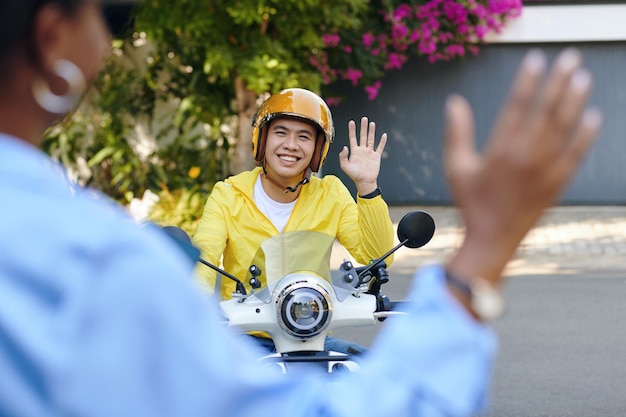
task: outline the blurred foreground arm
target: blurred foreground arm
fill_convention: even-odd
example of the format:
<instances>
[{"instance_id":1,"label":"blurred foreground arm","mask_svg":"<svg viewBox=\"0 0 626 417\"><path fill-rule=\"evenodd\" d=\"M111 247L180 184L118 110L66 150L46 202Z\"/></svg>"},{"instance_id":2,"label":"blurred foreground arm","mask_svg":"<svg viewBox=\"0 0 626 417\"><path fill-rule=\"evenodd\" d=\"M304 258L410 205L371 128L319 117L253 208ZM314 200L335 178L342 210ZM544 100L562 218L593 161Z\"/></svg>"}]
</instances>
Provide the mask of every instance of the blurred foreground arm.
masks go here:
<instances>
[{"instance_id":1,"label":"blurred foreground arm","mask_svg":"<svg viewBox=\"0 0 626 417\"><path fill-rule=\"evenodd\" d=\"M476 153L473 135L473 118L470 106L462 97L454 96L448 100L445 163L448 178L456 203L461 211L466 230L465 238L460 248L447 265L447 271L453 276L469 281L474 277L482 277L495 287L499 286L503 269L528 231L533 227L545 209L553 204L574 174L597 134L601 123L600 112L586 108L592 85L592 78L588 71L581 67L582 58L579 52L568 48L557 57L544 82L546 59L540 51L531 51L524 58L506 102L482 154ZM467 300L460 296L460 300L466 304Z\"/></svg>"}]
</instances>

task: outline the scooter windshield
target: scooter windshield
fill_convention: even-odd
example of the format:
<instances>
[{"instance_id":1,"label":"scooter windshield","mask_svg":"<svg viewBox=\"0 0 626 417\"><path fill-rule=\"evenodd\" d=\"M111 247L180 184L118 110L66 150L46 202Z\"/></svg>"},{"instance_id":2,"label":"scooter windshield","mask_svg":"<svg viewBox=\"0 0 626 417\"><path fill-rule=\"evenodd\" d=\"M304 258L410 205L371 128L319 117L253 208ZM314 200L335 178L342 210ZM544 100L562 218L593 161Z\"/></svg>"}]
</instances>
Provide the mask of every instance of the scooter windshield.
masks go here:
<instances>
[{"instance_id":1,"label":"scooter windshield","mask_svg":"<svg viewBox=\"0 0 626 417\"><path fill-rule=\"evenodd\" d=\"M334 237L324 233L309 231L294 231L280 234L272 237L263 242L251 262L251 266L255 266L261 271L258 276L261 286L255 295L265 302L270 302L272 290L276 283L289 274L300 273L313 275L331 282L331 275L330 260L333 247ZM253 276L249 274L248 279Z\"/></svg>"}]
</instances>

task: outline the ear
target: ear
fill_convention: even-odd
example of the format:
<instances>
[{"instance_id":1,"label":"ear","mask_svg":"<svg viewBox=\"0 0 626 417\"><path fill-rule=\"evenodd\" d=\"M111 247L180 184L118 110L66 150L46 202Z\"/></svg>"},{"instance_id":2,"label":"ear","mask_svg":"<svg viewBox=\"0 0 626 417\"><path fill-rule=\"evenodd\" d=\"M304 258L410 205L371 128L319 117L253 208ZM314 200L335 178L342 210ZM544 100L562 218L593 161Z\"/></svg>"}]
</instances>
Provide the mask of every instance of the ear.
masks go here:
<instances>
[{"instance_id":1,"label":"ear","mask_svg":"<svg viewBox=\"0 0 626 417\"><path fill-rule=\"evenodd\" d=\"M311 170L315 173L317 173L323 163L322 159L326 150L326 142L324 133L321 133L317 136L315 149L312 158L310 166Z\"/></svg>"},{"instance_id":2,"label":"ear","mask_svg":"<svg viewBox=\"0 0 626 417\"><path fill-rule=\"evenodd\" d=\"M49 2L40 9L34 20L33 26L32 49L34 64L42 73L42 75L49 72L55 62L63 57L63 50L68 47L64 43L64 24L67 24L67 15L53 2Z\"/></svg>"},{"instance_id":3,"label":"ear","mask_svg":"<svg viewBox=\"0 0 626 417\"><path fill-rule=\"evenodd\" d=\"M268 132L269 127L267 122L264 126L259 129L259 135L257 139L257 146L255 154L255 161L263 161L265 154L265 150Z\"/></svg>"},{"instance_id":4,"label":"ear","mask_svg":"<svg viewBox=\"0 0 626 417\"><path fill-rule=\"evenodd\" d=\"M38 75L55 95L65 95L71 86L63 78L59 77L54 69L59 60L66 59L76 64L75 59L77 38L76 29L76 22L69 13L54 2L47 2L35 16L32 34L32 42L33 66Z\"/></svg>"}]
</instances>

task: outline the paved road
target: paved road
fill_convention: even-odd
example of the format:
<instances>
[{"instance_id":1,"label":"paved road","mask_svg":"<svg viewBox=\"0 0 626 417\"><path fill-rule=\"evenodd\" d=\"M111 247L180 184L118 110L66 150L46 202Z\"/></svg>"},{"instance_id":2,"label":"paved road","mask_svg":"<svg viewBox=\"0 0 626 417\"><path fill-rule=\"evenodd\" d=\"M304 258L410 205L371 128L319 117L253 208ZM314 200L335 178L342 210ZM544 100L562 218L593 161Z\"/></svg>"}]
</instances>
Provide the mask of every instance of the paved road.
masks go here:
<instances>
[{"instance_id":1,"label":"paved road","mask_svg":"<svg viewBox=\"0 0 626 417\"><path fill-rule=\"evenodd\" d=\"M509 307L506 315L495 324L501 347L495 370L491 417L543 416L610 417L626 416L626 302L626 275L600 276L585 275L518 276L510 280L506 289Z\"/></svg>"},{"instance_id":2,"label":"paved road","mask_svg":"<svg viewBox=\"0 0 626 417\"><path fill-rule=\"evenodd\" d=\"M525 240L506 272L509 277L505 290L508 301L507 314L494 325L499 335L501 347L494 374L492 408L489 417L626 416L626 207L560 207L549 211ZM391 281L384 291L393 299L402 299L414 270L427 262L445 260L459 244L462 233L456 209L444 207L393 207L391 211L394 222L411 209L422 209L432 214L438 228L431 242L423 248L415 250L400 249L390 270ZM380 327L338 330L333 335L368 345Z\"/></svg>"},{"instance_id":3,"label":"paved road","mask_svg":"<svg viewBox=\"0 0 626 417\"><path fill-rule=\"evenodd\" d=\"M494 326L499 335L500 351L496 363L492 388L491 408L488 417L626 417L626 280L625 276L555 275L528 275L512 277L506 287L508 303L507 313ZM333 335L366 345L370 343L381 326L373 328L347 329L336 330ZM392 278L402 286L409 276L394 274Z\"/></svg>"}]
</instances>

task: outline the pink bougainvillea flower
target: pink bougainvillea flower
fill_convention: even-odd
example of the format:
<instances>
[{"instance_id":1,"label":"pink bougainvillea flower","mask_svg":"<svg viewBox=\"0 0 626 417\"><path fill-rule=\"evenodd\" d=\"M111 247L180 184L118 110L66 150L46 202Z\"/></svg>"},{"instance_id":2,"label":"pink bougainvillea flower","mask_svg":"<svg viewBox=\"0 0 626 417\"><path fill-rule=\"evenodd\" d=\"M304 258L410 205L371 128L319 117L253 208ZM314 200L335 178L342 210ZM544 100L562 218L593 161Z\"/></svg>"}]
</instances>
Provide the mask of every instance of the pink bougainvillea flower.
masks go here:
<instances>
[{"instance_id":1,"label":"pink bougainvillea flower","mask_svg":"<svg viewBox=\"0 0 626 417\"><path fill-rule=\"evenodd\" d=\"M329 97L325 99L325 100L328 106L333 107L333 106L337 106L341 103L342 99L339 97Z\"/></svg>"},{"instance_id":2,"label":"pink bougainvillea flower","mask_svg":"<svg viewBox=\"0 0 626 417\"><path fill-rule=\"evenodd\" d=\"M392 14L392 16L395 21L399 21L406 18L410 17L412 14L412 10L410 6L406 4L401 4L396 8Z\"/></svg>"},{"instance_id":3,"label":"pink bougainvillea flower","mask_svg":"<svg viewBox=\"0 0 626 417\"><path fill-rule=\"evenodd\" d=\"M364 33L362 36L362 41L364 45L366 48L370 48L376 38L372 34L368 32L369 33Z\"/></svg>"},{"instance_id":4,"label":"pink bougainvillea flower","mask_svg":"<svg viewBox=\"0 0 626 417\"><path fill-rule=\"evenodd\" d=\"M444 43L446 43L453 39L453 35L449 32L444 32L439 34L439 42Z\"/></svg>"},{"instance_id":5,"label":"pink bougainvillea flower","mask_svg":"<svg viewBox=\"0 0 626 417\"><path fill-rule=\"evenodd\" d=\"M480 25L476 25L478 26L475 26L475 31L476 35L479 39L483 39L487 33L488 32L488 28L484 26Z\"/></svg>"},{"instance_id":6,"label":"pink bougainvillea flower","mask_svg":"<svg viewBox=\"0 0 626 417\"><path fill-rule=\"evenodd\" d=\"M404 57L398 54L394 53L390 53L388 56L388 61L386 65L385 64L385 69L401 69L405 61Z\"/></svg>"},{"instance_id":7,"label":"pink bougainvillea flower","mask_svg":"<svg viewBox=\"0 0 626 417\"><path fill-rule=\"evenodd\" d=\"M433 31L437 31L439 30L441 25L439 21L435 18L430 18L426 20L421 25L423 30Z\"/></svg>"},{"instance_id":8,"label":"pink bougainvillea flower","mask_svg":"<svg viewBox=\"0 0 626 417\"><path fill-rule=\"evenodd\" d=\"M487 9L484 5L478 4L477 4L471 9L471 13L476 16L479 20L486 18L489 12L488 7Z\"/></svg>"},{"instance_id":9,"label":"pink bougainvillea flower","mask_svg":"<svg viewBox=\"0 0 626 417\"><path fill-rule=\"evenodd\" d=\"M412 31L410 36L409 38L409 42L414 43L418 40L420 39L420 31L417 29L416 29Z\"/></svg>"},{"instance_id":10,"label":"pink bougainvillea flower","mask_svg":"<svg viewBox=\"0 0 626 417\"><path fill-rule=\"evenodd\" d=\"M362 78L363 74L362 71L352 68L348 68L350 69L347 69L344 75L344 78L349 80L351 81L353 86L357 86L358 85L358 81Z\"/></svg>"},{"instance_id":11,"label":"pink bougainvillea flower","mask_svg":"<svg viewBox=\"0 0 626 417\"><path fill-rule=\"evenodd\" d=\"M369 101L370 100L374 100L378 95L380 89L382 85L381 81L376 81L373 85L367 86L364 89L368 96Z\"/></svg>"},{"instance_id":12,"label":"pink bougainvillea flower","mask_svg":"<svg viewBox=\"0 0 626 417\"><path fill-rule=\"evenodd\" d=\"M409 30L405 25L399 24L395 24L392 28L392 39L396 40L397 39L401 38L405 38L409 32Z\"/></svg>"},{"instance_id":13,"label":"pink bougainvillea flower","mask_svg":"<svg viewBox=\"0 0 626 417\"><path fill-rule=\"evenodd\" d=\"M465 54L465 49L462 45L454 44L452 45L448 45L445 50L449 57L457 56L464 56Z\"/></svg>"},{"instance_id":14,"label":"pink bougainvillea flower","mask_svg":"<svg viewBox=\"0 0 626 417\"><path fill-rule=\"evenodd\" d=\"M403 42L396 44L393 45L393 49L398 52L404 52L408 49L409 45L406 43L401 43Z\"/></svg>"},{"instance_id":15,"label":"pink bougainvillea flower","mask_svg":"<svg viewBox=\"0 0 626 417\"><path fill-rule=\"evenodd\" d=\"M465 7L461 3L453 2L446 2L442 8L443 13L453 24L457 24L464 23L467 19L467 11Z\"/></svg>"},{"instance_id":16,"label":"pink bougainvillea flower","mask_svg":"<svg viewBox=\"0 0 626 417\"><path fill-rule=\"evenodd\" d=\"M324 43L327 47L336 47L339 43L341 39L339 35L335 34L327 34L323 35L322 39Z\"/></svg>"},{"instance_id":17,"label":"pink bougainvillea flower","mask_svg":"<svg viewBox=\"0 0 626 417\"><path fill-rule=\"evenodd\" d=\"M436 42L431 39L427 39L429 40L424 40L418 44L418 51L423 54L430 55L436 52L437 46Z\"/></svg>"},{"instance_id":18,"label":"pink bougainvillea flower","mask_svg":"<svg viewBox=\"0 0 626 417\"><path fill-rule=\"evenodd\" d=\"M358 34L356 42L348 41L335 34L327 34L322 37L324 47L314 53L309 62L317 70L322 81L327 84L340 78L350 81L352 85L366 85L365 90L370 101L378 97L381 86L380 81L372 82L372 77L378 77L378 72L382 69L386 70L400 69L408 59L409 50L424 57L430 62L446 61L470 54L476 55L488 33L501 31L508 19L520 15L522 8L522 0L423 0L417 1L394 0L381 3L389 7L379 11L381 26L368 26L368 32ZM361 58L367 53L366 61Z\"/></svg>"}]
</instances>

